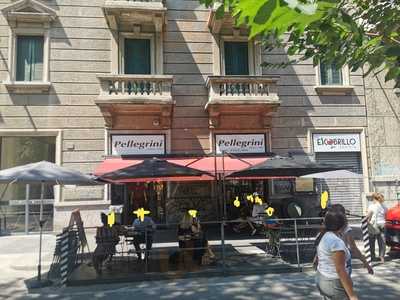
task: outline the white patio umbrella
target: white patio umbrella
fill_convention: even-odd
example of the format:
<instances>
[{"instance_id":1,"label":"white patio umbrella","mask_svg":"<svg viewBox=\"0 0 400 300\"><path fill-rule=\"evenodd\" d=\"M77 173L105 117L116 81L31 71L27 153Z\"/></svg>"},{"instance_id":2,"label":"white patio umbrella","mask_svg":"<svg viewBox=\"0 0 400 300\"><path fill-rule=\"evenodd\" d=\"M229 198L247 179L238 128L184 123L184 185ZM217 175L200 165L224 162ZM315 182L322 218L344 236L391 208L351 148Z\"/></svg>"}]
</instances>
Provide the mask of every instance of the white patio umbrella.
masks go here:
<instances>
[{"instance_id":1,"label":"white patio umbrella","mask_svg":"<svg viewBox=\"0 0 400 300\"><path fill-rule=\"evenodd\" d=\"M324 179L350 179L355 178L355 179L364 177L362 176L364 175L345 170L335 170L333 171L321 172L309 174L301 176L299 177L304 178Z\"/></svg>"},{"instance_id":2,"label":"white patio umbrella","mask_svg":"<svg viewBox=\"0 0 400 300\"><path fill-rule=\"evenodd\" d=\"M338 170L330 171L313 173L301 176L299 177L302 178L325 179L359 179L364 178L362 174L355 173L344 169L340 169L342 170ZM319 189L321 193L322 189L320 185Z\"/></svg>"},{"instance_id":3,"label":"white patio umbrella","mask_svg":"<svg viewBox=\"0 0 400 300\"><path fill-rule=\"evenodd\" d=\"M41 260L42 236L43 226L45 222L43 219L43 209L44 185L93 185L98 184L93 177L84 174L78 171L68 169L47 161L41 161L36 163L32 163L3 170L0 171L0 182L5 184L22 183L27 185L27 193L26 198L28 203L29 197L29 184L41 184L40 216L39 224L40 226L39 260L38 267L38 281L40 286L41 278Z\"/></svg>"}]
</instances>

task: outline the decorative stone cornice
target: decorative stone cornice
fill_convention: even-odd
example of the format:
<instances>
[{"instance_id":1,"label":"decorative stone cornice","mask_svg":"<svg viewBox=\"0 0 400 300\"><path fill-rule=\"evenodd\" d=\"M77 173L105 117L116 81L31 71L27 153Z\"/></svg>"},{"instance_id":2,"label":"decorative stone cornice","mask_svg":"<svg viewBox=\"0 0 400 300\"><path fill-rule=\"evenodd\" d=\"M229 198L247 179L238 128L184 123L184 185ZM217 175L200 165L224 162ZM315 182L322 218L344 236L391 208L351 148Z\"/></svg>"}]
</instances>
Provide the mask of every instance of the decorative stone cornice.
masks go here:
<instances>
[{"instance_id":1,"label":"decorative stone cornice","mask_svg":"<svg viewBox=\"0 0 400 300\"><path fill-rule=\"evenodd\" d=\"M56 19L57 15L56 11L44 4L38 1L34 0L21 0L10 4L2 8L1 11L6 18L10 22L26 22L45 23L49 23Z\"/></svg>"}]
</instances>

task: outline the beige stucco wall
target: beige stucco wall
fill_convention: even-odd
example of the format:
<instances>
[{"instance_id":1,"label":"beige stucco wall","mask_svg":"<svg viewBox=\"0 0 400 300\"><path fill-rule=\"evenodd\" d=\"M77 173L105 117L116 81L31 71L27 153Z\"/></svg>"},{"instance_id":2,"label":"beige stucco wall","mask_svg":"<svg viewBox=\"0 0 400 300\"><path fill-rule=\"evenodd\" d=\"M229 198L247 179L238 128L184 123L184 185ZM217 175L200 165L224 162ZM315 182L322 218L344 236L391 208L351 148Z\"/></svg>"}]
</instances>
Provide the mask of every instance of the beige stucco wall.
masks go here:
<instances>
[{"instance_id":1,"label":"beige stucco wall","mask_svg":"<svg viewBox=\"0 0 400 300\"><path fill-rule=\"evenodd\" d=\"M93 172L105 153L105 138L104 118L94 102L100 88L96 77L96 73L111 73L111 35L101 8L104 0L52 0L42 2L57 11L58 18L51 27L50 78L52 85L49 92L44 94L24 95L10 94L4 86L0 83L0 132L15 130L22 134L24 130L55 129L61 130L60 159L62 165L86 172ZM212 36L207 25L209 10L196 1L176 0L167 0L167 21L164 34L164 74L174 74L173 96L176 103L174 108L171 132L171 151L177 153L206 153L212 151L208 115L204 108L209 96L205 83L207 76L213 74ZM353 94L346 96L319 96L314 88L316 81L315 69L309 60L283 69L263 70L265 75L280 75L279 92L282 103L277 112L273 114L271 128L267 129L271 134L272 151L284 154L295 149L311 152L308 130L330 128L333 132L337 129L355 128L364 129L367 125L364 84L361 70L350 75L350 84L354 86ZM102 187L63 191L61 201L55 205L55 230L66 224L71 210L78 207L88 216L85 225L92 225L98 222L98 212L107 207ZM9 27L5 18L0 15L0 80L7 79L8 65L7 57ZM284 61L288 59L284 51L278 50L263 55L263 59L272 62ZM389 160L394 157L390 144L384 147L375 147L370 150L386 154ZM395 117L375 122L386 122L388 127L395 126ZM0 0L0 7L12 1Z\"/></svg>"}]
</instances>

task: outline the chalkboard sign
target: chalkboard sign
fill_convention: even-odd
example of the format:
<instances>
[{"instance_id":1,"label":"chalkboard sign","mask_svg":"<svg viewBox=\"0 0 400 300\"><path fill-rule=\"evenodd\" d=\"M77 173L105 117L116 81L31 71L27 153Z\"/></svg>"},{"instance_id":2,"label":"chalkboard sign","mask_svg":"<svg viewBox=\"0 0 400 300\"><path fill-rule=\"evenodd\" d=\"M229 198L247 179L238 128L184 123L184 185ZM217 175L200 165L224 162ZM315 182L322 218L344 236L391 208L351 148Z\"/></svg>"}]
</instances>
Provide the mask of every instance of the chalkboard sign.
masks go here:
<instances>
[{"instance_id":1,"label":"chalkboard sign","mask_svg":"<svg viewBox=\"0 0 400 300\"><path fill-rule=\"evenodd\" d=\"M71 214L70 220L69 223L69 227L71 228L75 225L76 225L78 233L79 238L81 243L81 248L84 249L86 245L87 247L88 245L87 240L85 232L83 225L83 220L82 222L80 211L79 209L75 209Z\"/></svg>"}]
</instances>

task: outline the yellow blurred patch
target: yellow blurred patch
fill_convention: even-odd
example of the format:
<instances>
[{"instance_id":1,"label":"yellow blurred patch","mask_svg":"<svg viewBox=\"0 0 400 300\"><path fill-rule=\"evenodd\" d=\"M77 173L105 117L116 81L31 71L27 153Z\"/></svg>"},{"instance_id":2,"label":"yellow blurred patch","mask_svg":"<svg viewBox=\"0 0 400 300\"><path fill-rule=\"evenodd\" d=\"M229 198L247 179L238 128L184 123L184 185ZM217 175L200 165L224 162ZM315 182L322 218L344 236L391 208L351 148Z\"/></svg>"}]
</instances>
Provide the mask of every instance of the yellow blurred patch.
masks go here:
<instances>
[{"instance_id":1,"label":"yellow blurred patch","mask_svg":"<svg viewBox=\"0 0 400 300\"><path fill-rule=\"evenodd\" d=\"M246 198L247 200L253 203L254 202L254 198L253 195L247 195Z\"/></svg>"},{"instance_id":2,"label":"yellow blurred patch","mask_svg":"<svg viewBox=\"0 0 400 300\"><path fill-rule=\"evenodd\" d=\"M191 217L196 218L198 211L196 210L189 210L188 212L190 216L193 216Z\"/></svg>"},{"instance_id":3,"label":"yellow blurred patch","mask_svg":"<svg viewBox=\"0 0 400 300\"><path fill-rule=\"evenodd\" d=\"M274 208L272 207L268 207L265 211L266 214L271 217L272 216L274 212Z\"/></svg>"},{"instance_id":4,"label":"yellow blurred patch","mask_svg":"<svg viewBox=\"0 0 400 300\"><path fill-rule=\"evenodd\" d=\"M136 214L137 218L139 218L143 223L145 215L150 214L150 211L148 211L143 208L140 208L132 213Z\"/></svg>"},{"instance_id":5,"label":"yellow blurred patch","mask_svg":"<svg viewBox=\"0 0 400 300\"><path fill-rule=\"evenodd\" d=\"M115 214L113 210L112 212L107 215L107 222L110 227L112 227L115 223Z\"/></svg>"},{"instance_id":6,"label":"yellow blurred patch","mask_svg":"<svg viewBox=\"0 0 400 300\"><path fill-rule=\"evenodd\" d=\"M236 197L236 198L233 203L235 207L240 207L240 204L239 197Z\"/></svg>"},{"instance_id":7,"label":"yellow blurred patch","mask_svg":"<svg viewBox=\"0 0 400 300\"><path fill-rule=\"evenodd\" d=\"M326 209L329 199L329 193L326 191L324 191L321 195L320 204L322 209Z\"/></svg>"}]
</instances>

